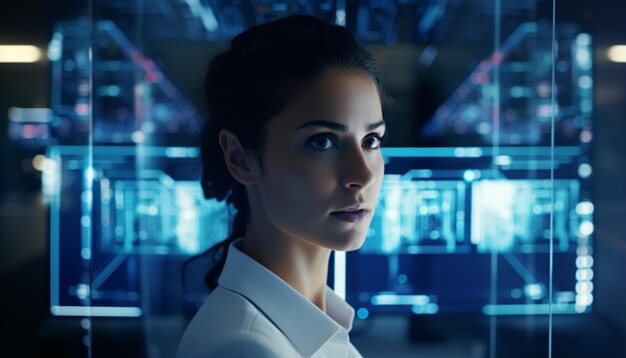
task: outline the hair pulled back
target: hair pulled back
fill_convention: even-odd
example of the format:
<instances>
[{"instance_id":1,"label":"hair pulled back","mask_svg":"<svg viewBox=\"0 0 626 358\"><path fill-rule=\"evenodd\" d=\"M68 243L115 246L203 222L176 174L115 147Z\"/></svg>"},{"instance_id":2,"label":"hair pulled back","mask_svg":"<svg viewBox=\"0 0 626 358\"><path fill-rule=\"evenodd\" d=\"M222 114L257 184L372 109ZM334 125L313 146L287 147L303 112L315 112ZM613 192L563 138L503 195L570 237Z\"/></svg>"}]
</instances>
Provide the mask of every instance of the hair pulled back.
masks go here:
<instances>
[{"instance_id":1,"label":"hair pulled back","mask_svg":"<svg viewBox=\"0 0 626 358\"><path fill-rule=\"evenodd\" d=\"M245 235L250 213L248 197L244 186L233 178L226 166L218 138L221 129L228 129L236 135L244 150L262 156L267 122L284 109L292 96L308 81L329 67L336 66L348 69L359 69L368 73L374 80L383 100L388 100L381 94L379 77L380 65L367 51L360 47L347 29L307 15L294 15L268 23L252 26L234 38L228 50L217 55L210 63L205 82L209 118L204 127L201 140L201 154L203 165L201 183L205 198L226 202L237 210L229 236L199 256L209 255L213 263L203 280L209 289L215 288L224 265L228 247L233 240Z\"/></svg>"}]
</instances>

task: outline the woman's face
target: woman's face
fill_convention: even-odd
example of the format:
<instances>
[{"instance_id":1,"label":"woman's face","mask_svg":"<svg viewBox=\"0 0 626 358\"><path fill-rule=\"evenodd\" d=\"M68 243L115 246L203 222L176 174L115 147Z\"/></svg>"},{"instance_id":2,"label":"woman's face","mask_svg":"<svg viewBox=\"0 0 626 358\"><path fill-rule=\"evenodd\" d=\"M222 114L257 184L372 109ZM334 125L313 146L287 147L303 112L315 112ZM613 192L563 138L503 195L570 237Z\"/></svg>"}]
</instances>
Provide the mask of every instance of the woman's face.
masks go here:
<instances>
[{"instance_id":1,"label":"woman's face","mask_svg":"<svg viewBox=\"0 0 626 358\"><path fill-rule=\"evenodd\" d=\"M369 75L362 71L330 68L302 88L282 112L268 123L263 162L263 173L257 185L261 204L267 222L275 233L298 238L317 245L336 250L356 250L363 244L377 201L384 173L384 164L380 149L380 139L385 133L380 100L375 83ZM367 206L370 210L360 221L348 221L332 213L355 205Z\"/></svg>"}]
</instances>

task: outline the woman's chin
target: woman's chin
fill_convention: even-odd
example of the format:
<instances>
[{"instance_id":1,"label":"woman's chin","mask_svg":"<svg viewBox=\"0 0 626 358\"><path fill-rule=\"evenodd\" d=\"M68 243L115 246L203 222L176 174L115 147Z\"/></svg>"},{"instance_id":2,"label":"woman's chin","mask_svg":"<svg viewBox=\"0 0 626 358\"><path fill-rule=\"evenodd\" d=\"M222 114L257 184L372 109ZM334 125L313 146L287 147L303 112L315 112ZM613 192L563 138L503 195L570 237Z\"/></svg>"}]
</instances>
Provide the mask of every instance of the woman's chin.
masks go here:
<instances>
[{"instance_id":1,"label":"woman's chin","mask_svg":"<svg viewBox=\"0 0 626 358\"><path fill-rule=\"evenodd\" d=\"M338 240L336 243L335 241L332 249L338 251L347 251L345 252L357 250L363 246L365 239L365 235L362 237L353 237L343 240Z\"/></svg>"}]
</instances>

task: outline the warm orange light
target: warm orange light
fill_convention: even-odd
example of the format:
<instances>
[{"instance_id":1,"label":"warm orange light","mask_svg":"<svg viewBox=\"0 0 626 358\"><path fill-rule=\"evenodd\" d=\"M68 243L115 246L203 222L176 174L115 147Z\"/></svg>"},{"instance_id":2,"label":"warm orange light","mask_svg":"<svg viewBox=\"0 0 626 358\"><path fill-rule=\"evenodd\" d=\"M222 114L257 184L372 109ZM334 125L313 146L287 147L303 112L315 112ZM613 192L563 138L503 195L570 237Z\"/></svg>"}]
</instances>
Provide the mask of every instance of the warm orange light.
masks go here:
<instances>
[{"instance_id":1,"label":"warm orange light","mask_svg":"<svg viewBox=\"0 0 626 358\"><path fill-rule=\"evenodd\" d=\"M610 47L607 52L608 57L610 61L615 62L622 63L626 63L626 45L616 45Z\"/></svg>"},{"instance_id":2,"label":"warm orange light","mask_svg":"<svg viewBox=\"0 0 626 358\"><path fill-rule=\"evenodd\" d=\"M29 45L0 45L0 63L31 63L36 62L41 59L42 55L42 51L35 46Z\"/></svg>"}]
</instances>

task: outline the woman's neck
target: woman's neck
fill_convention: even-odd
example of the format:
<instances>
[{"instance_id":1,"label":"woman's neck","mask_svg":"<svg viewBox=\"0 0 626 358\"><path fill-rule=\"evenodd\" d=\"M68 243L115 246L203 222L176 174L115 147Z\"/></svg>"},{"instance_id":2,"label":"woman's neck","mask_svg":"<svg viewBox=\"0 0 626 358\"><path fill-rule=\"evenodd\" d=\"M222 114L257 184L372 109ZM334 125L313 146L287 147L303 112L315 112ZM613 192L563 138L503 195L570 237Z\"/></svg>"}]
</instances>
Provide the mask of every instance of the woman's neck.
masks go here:
<instances>
[{"instance_id":1,"label":"woman's neck","mask_svg":"<svg viewBox=\"0 0 626 358\"><path fill-rule=\"evenodd\" d=\"M297 238L290 238L277 234L267 234L263 237L256 233L253 227L249 228L243 240L242 251L271 271L286 282L323 311L326 311L325 293L326 287L330 250Z\"/></svg>"}]
</instances>

